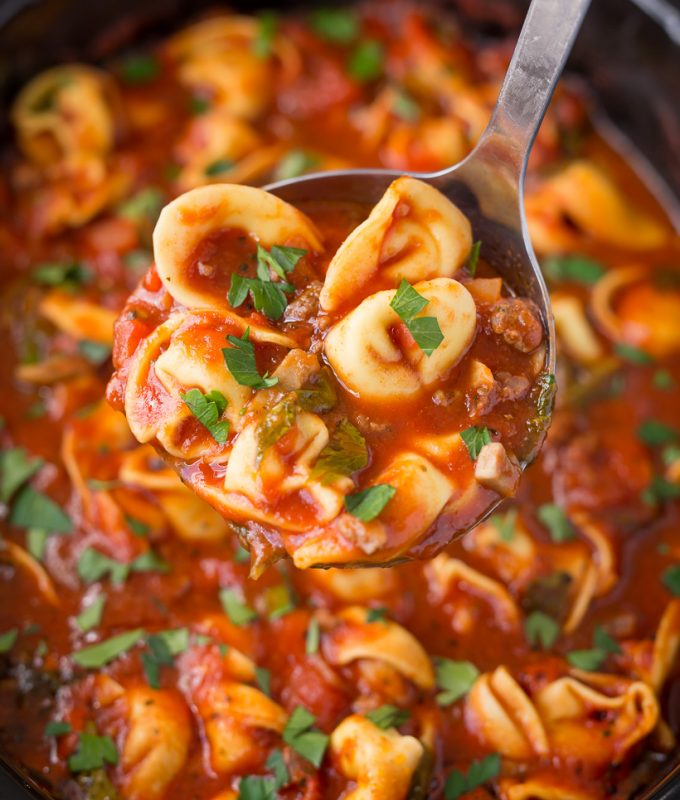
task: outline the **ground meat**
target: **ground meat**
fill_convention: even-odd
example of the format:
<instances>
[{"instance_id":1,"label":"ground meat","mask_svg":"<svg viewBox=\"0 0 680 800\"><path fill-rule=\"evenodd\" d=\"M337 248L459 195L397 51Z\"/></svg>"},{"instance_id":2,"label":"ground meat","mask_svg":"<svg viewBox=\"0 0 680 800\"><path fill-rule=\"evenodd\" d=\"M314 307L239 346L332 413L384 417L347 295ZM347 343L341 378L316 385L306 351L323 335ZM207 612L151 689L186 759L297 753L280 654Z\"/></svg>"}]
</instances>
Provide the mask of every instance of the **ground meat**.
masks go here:
<instances>
[{"instance_id":1,"label":"ground meat","mask_svg":"<svg viewBox=\"0 0 680 800\"><path fill-rule=\"evenodd\" d=\"M318 281L311 281L291 303L286 308L283 319L285 323L307 321L316 316L317 316L319 308L319 295L322 287L322 283Z\"/></svg>"},{"instance_id":2,"label":"ground meat","mask_svg":"<svg viewBox=\"0 0 680 800\"><path fill-rule=\"evenodd\" d=\"M535 349L541 343L543 336L543 328L538 309L532 301L521 298L502 298L491 306L489 321L491 330L496 334L501 336L509 345L522 352L528 353Z\"/></svg>"},{"instance_id":3,"label":"ground meat","mask_svg":"<svg viewBox=\"0 0 680 800\"><path fill-rule=\"evenodd\" d=\"M356 427L364 434L388 433L392 428L388 423L384 423L373 421L366 415L358 414L354 420Z\"/></svg>"},{"instance_id":4,"label":"ground meat","mask_svg":"<svg viewBox=\"0 0 680 800\"><path fill-rule=\"evenodd\" d=\"M530 387L530 382L525 376L515 376L505 372L500 372L495 374L496 384L496 388L500 399L504 401L515 401L524 398L528 392Z\"/></svg>"}]
</instances>

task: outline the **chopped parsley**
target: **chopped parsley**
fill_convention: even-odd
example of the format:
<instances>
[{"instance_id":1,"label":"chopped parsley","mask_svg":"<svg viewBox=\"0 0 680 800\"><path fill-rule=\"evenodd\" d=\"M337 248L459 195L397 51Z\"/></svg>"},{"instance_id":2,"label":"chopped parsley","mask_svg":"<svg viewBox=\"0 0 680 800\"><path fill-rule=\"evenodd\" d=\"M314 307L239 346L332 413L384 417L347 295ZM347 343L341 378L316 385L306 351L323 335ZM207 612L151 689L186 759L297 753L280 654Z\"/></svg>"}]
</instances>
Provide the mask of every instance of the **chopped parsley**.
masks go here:
<instances>
[{"instance_id":1,"label":"chopped parsley","mask_svg":"<svg viewBox=\"0 0 680 800\"><path fill-rule=\"evenodd\" d=\"M276 785L276 788L280 788L290 783L290 776L281 750L273 750L267 758L265 765L268 770L273 774Z\"/></svg>"},{"instance_id":2,"label":"chopped parsley","mask_svg":"<svg viewBox=\"0 0 680 800\"><path fill-rule=\"evenodd\" d=\"M233 308L238 308L246 299L249 293L256 310L273 320L280 319L288 304L286 292L290 293L295 290L292 285L283 281L272 281L268 275L265 279L244 277L235 272L232 276L228 297L228 301Z\"/></svg>"},{"instance_id":3,"label":"chopped parsley","mask_svg":"<svg viewBox=\"0 0 680 800\"><path fill-rule=\"evenodd\" d=\"M275 779L268 776L246 776L241 778L239 785L239 792L236 800L276 800L277 796L277 788Z\"/></svg>"},{"instance_id":4,"label":"chopped parsley","mask_svg":"<svg viewBox=\"0 0 680 800\"><path fill-rule=\"evenodd\" d=\"M444 339L444 337L436 317L416 317L416 315L426 307L429 301L415 290L406 280L403 278L390 304L391 307L405 324L416 343L425 354L429 357Z\"/></svg>"},{"instance_id":5,"label":"chopped parsley","mask_svg":"<svg viewBox=\"0 0 680 800\"><path fill-rule=\"evenodd\" d=\"M333 377L329 367L322 367L301 389L297 390L297 396L298 402L302 409L318 414L330 411L334 408L337 402L337 395L333 383Z\"/></svg>"},{"instance_id":6,"label":"chopped parsley","mask_svg":"<svg viewBox=\"0 0 680 800\"><path fill-rule=\"evenodd\" d=\"M143 538L149 535L150 530L150 526L144 522L130 515L126 514L125 517L125 521L132 533L136 536Z\"/></svg>"},{"instance_id":7,"label":"chopped parsley","mask_svg":"<svg viewBox=\"0 0 680 800\"><path fill-rule=\"evenodd\" d=\"M349 476L368 465L368 452L365 439L353 424L346 419L341 419L332 434L328 443L323 449L319 455L312 471L312 477L324 484L332 483L340 477Z\"/></svg>"},{"instance_id":8,"label":"chopped parsley","mask_svg":"<svg viewBox=\"0 0 680 800\"><path fill-rule=\"evenodd\" d=\"M322 761L330 737L313 727L316 720L315 716L302 706L297 706L292 712L282 733L283 741L299 754L309 761L318 768Z\"/></svg>"},{"instance_id":9,"label":"chopped parsley","mask_svg":"<svg viewBox=\"0 0 680 800\"><path fill-rule=\"evenodd\" d=\"M403 88L395 89L395 93L392 105L392 112L398 117L408 122L414 122L418 120L421 112L420 107L415 99Z\"/></svg>"},{"instance_id":10,"label":"chopped parsley","mask_svg":"<svg viewBox=\"0 0 680 800\"><path fill-rule=\"evenodd\" d=\"M112 350L111 345L89 340L83 340L78 343L78 349L80 353L86 360L95 365L101 365L110 358Z\"/></svg>"},{"instance_id":11,"label":"chopped parsley","mask_svg":"<svg viewBox=\"0 0 680 800\"><path fill-rule=\"evenodd\" d=\"M388 484L378 484L363 490L346 496L344 502L346 510L352 515L362 521L367 522L376 518L396 493L396 488Z\"/></svg>"},{"instance_id":12,"label":"chopped parsley","mask_svg":"<svg viewBox=\"0 0 680 800\"><path fill-rule=\"evenodd\" d=\"M163 193L160 189L152 187L148 187L141 190L120 204L117 209L119 215L134 222L150 222L155 223L162 208L164 201L164 197Z\"/></svg>"},{"instance_id":13,"label":"chopped parsley","mask_svg":"<svg viewBox=\"0 0 680 800\"><path fill-rule=\"evenodd\" d=\"M153 55L147 54L141 54L129 56L120 64L120 74L122 79L129 84L138 85L147 83L155 79L160 73L160 65L157 59Z\"/></svg>"},{"instance_id":14,"label":"chopped parsley","mask_svg":"<svg viewBox=\"0 0 680 800\"><path fill-rule=\"evenodd\" d=\"M183 401L202 426L206 428L216 442L221 445L225 444L229 433L229 421L220 419L227 408L227 400L219 390L212 390L204 395L198 388L193 388L180 395Z\"/></svg>"},{"instance_id":15,"label":"chopped parsley","mask_svg":"<svg viewBox=\"0 0 680 800\"><path fill-rule=\"evenodd\" d=\"M160 634L153 634L147 637L147 650L141 654L141 658L144 670L145 676L150 687L154 689L160 689L160 672L162 666L173 666L173 654L170 649L168 642L164 636Z\"/></svg>"},{"instance_id":16,"label":"chopped parsley","mask_svg":"<svg viewBox=\"0 0 680 800\"><path fill-rule=\"evenodd\" d=\"M264 59L272 55L274 42L279 26L279 18L278 14L272 11L264 11L257 16L258 25L257 32L252 44L252 50L258 57Z\"/></svg>"},{"instance_id":17,"label":"chopped parsley","mask_svg":"<svg viewBox=\"0 0 680 800\"><path fill-rule=\"evenodd\" d=\"M594 284L604 275L606 271L602 264L585 256L579 255L570 255L568 256L552 256L544 260L541 264L542 270L547 279L553 282L573 282L588 285Z\"/></svg>"},{"instance_id":18,"label":"chopped parsley","mask_svg":"<svg viewBox=\"0 0 680 800\"><path fill-rule=\"evenodd\" d=\"M647 366L654 363L654 358L646 352L632 345L624 343L617 343L614 348L615 352L618 356L632 364L639 366Z\"/></svg>"},{"instance_id":19,"label":"chopped parsley","mask_svg":"<svg viewBox=\"0 0 680 800\"><path fill-rule=\"evenodd\" d=\"M46 262L36 266L31 273L31 279L36 283L57 288L71 292L88 283L92 280L92 274L90 270L78 262Z\"/></svg>"},{"instance_id":20,"label":"chopped parsley","mask_svg":"<svg viewBox=\"0 0 680 800\"><path fill-rule=\"evenodd\" d=\"M357 81L363 83L372 81L378 78L383 74L384 64L384 47L379 41L372 39L367 39L358 43L350 55L348 61L347 66L349 74Z\"/></svg>"},{"instance_id":21,"label":"chopped parsley","mask_svg":"<svg viewBox=\"0 0 680 800\"><path fill-rule=\"evenodd\" d=\"M270 377L267 372L262 376L258 373L255 357L254 345L249 341L249 326L241 338L230 335L226 338L232 346L221 350L228 369L238 383L256 389L270 388L278 383L278 378Z\"/></svg>"},{"instance_id":22,"label":"chopped parsley","mask_svg":"<svg viewBox=\"0 0 680 800\"><path fill-rule=\"evenodd\" d=\"M233 560L237 563L242 564L250 562L250 554L248 550L239 545L238 545L233 555Z\"/></svg>"},{"instance_id":23,"label":"chopped parsley","mask_svg":"<svg viewBox=\"0 0 680 800\"><path fill-rule=\"evenodd\" d=\"M311 655L318 652L320 641L320 628L318 620L314 617L312 617L307 628L305 639L305 650L306 654Z\"/></svg>"},{"instance_id":24,"label":"chopped parsley","mask_svg":"<svg viewBox=\"0 0 680 800\"><path fill-rule=\"evenodd\" d=\"M0 451L0 502L7 503L18 489L32 477L44 464L42 459L28 455L27 451L22 448L14 448Z\"/></svg>"},{"instance_id":25,"label":"chopped parsley","mask_svg":"<svg viewBox=\"0 0 680 800\"><path fill-rule=\"evenodd\" d=\"M572 666L585 671L596 671L601 667L609 654L616 654L621 653L621 649L619 645L601 626L596 626L593 637L593 648L588 650L581 650L573 651L567 654L567 660Z\"/></svg>"},{"instance_id":26,"label":"chopped parsley","mask_svg":"<svg viewBox=\"0 0 680 800\"><path fill-rule=\"evenodd\" d=\"M337 44L349 44L357 38L359 31L359 20L354 10L346 8L320 8L310 12L310 22L314 31L327 40Z\"/></svg>"},{"instance_id":27,"label":"chopped parsley","mask_svg":"<svg viewBox=\"0 0 680 800\"><path fill-rule=\"evenodd\" d=\"M639 426L637 431L638 437L642 442L650 446L654 446L668 444L677 440L679 435L677 430L670 426L657 420L651 419L647 419Z\"/></svg>"},{"instance_id":28,"label":"chopped parsley","mask_svg":"<svg viewBox=\"0 0 680 800\"><path fill-rule=\"evenodd\" d=\"M382 730L400 726L409 719L411 715L408 710L402 709L390 704L385 704L365 714L365 717Z\"/></svg>"},{"instance_id":29,"label":"chopped parsley","mask_svg":"<svg viewBox=\"0 0 680 800\"><path fill-rule=\"evenodd\" d=\"M454 768L448 775L444 788L444 800L457 800L465 794L478 788L488 781L498 776L500 772L501 763L500 754L494 753L481 759L472 761L466 773Z\"/></svg>"},{"instance_id":30,"label":"chopped parsley","mask_svg":"<svg viewBox=\"0 0 680 800\"><path fill-rule=\"evenodd\" d=\"M497 513L490 517L489 521L498 533L500 540L506 542L512 541L515 535L518 512L517 508L512 508L504 514Z\"/></svg>"},{"instance_id":31,"label":"chopped parsley","mask_svg":"<svg viewBox=\"0 0 680 800\"><path fill-rule=\"evenodd\" d=\"M440 657L436 662L436 678L438 688L442 690L436 697L437 703L441 706L449 706L464 696L472 687L480 673L474 664L468 661L456 661Z\"/></svg>"},{"instance_id":32,"label":"chopped parsley","mask_svg":"<svg viewBox=\"0 0 680 800\"><path fill-rule=\"evenodd\" d=\"M476 461L483 447L492 442L492 438L490 430L484 426L472 426L460 432L460 435L465 445L472 460Z\"/></svg>"},{"instance_id":33,"label":"chopped parsley","mask_svg":"<svg viewBox=\"0 0 680 800\"><path fill-rule=\"evenodd\" d=\"M662 582L665 588L673 595L680 597L680 564L668 567L664 572L662 576Z\"/></svg>"},{"instance_id":34,"label":"chopped parsley","mask_svg":"<svg viewBox=\"0 0 680 800\"><path fill-rule=\"evenodd\" d=\"M539 610L535 610L527 616L524 622L524 628L526 639L533 648L539 645L544 649L550 649L556 642L560 632L560 626L557 621L547 614Z\"/></svg>"},{"instance_id":35,"label":"chopped parsley","mask_svg":"<svg viewBox=\"0 0 680 800\"><path fill-rule=\"evenodd\" d=\"M318 158L304 150L298 149L293 149L286 154L279 162L274 172L274 181L287 180L298 176L318 166L320 162Z\"/></svg>"},{"instance_id":36,"label":"chopped parsley","mask_svg":"<svg viewBox=\"0 0 680 800\"><path fill-rule=\"evenodd\" d=\"M264 416L257 426L255 435L257 443L257 457L258 463L268 449L274 445L290 431L295 423L298 411L297 405L295 401L295 395L286 395L283 399L274 405Z\"/></svg>"},{"instance_id":37,"label":"chopped parsley","mask_svg":"<svg viewBox=\"0 0 680 800\"><path fill-rule=\"evenodd\" d=\"M284 583L265 589L265 600L268 611L269 620L274 620L286 615L295 609L295 600L288 586Z\"/></svg>"},{"instance_id":38,"label":"chopped parsley","mask_svg":"<svg viewBox=\"0 0 680 800\"><path fill-rule=\"evenodd\" d=\"M225 173L233 169L235 163L232 159L220 158L210 163L205 167L204 172L205 176L212 177Z\"/></svg>"},{"instance_id":39,"label":"chopped parsley","mask_svg":"<svg viewBox=\"0 0 680 800\"><path fill-rule=\"evenodd\" d=\"M96 627L100 624L106 602L106 595L100 594L75 617L75 621L79 629L84 632Z\"/></svg>"},{"instance_id":40,"label":"chopped parsley","mask_svg":"<svg viewBox=\"0 0 680 800\"><path fill-rule=\"evenodd\" d=\"M72 521L53 500L46 495L26 485L17 495L13 503L9 519L10 523L18 527L42 529L51 533L71 534L73 527Z\"/></svg>"},{"instance_id":41,"label":"chopped parsley","mask_svg":"<svg viewBox=\"0 0 680 800\"><path fill-rule=\"evenodd\" d=\"M13 628L0 634L0 654L9 652L16 642L18 635L18 628Z\"/></svg>"},{"instance_id":42,"label":"chopped parsley","mask_svg":"<svg viewBox=\"0 0 680 800\"><path fill-rule=\"evenodd\" d=\"M224 588L219 591L219 598L222 606L232 623L238 626L243 626L257 619L257 614L239 594L235 589Z\"/></svg>"},{"instance_id":43,"label":"chopped parsley","mask_svg":"<svg viewBox=\"0 0 680 800\"><path fill-rule=\"evenodd\" d=\"M68 758L68 766L71 772L87 772L104 767L106 763L113 765L118 764L118 753L114 741L108 736L100 736L82 731L79 736L78 750Z\"/></svg>"},{"instance_id":44,"label":"chopped parsley","mask_svg":"<svg viewBox=\"0 0 680 800\"><path fill-rule=\"evenodd\" d=\"M372 607L368 609L366 616L366 623L380 622L384 622L388 614L388 609L384 607Z\"/></svg>"},{"instance_id":45,"label":"chopped parsley","mask_svg":"<svg viewBox=\"0 0 680 800\"><path fill-rule=\"evenodd\" d=\"M652 381L654 388L663 391L668 391L675 388L675 382L671 373L665 369L657 369L652 376Z\"/></svg>"},{"instance_id":46,"label":"chopped parsley","mask_svg":"<svg viewBox=\"0 0 680 800\"><path fill-rule=\"evenodd\" d=\"M84 582L89 583L98 581L108 576L114 585L119 585L125 582L130 572L145 572L152 571L165 572L169 571L169 565L152 550L146 551L129 563L120 562L105 555L96 549L87 547L80 555L77 566L78 574Z\"/></svg>"},{"instance_id":47,"label":"chopped parsley","mask_svg":"<svg viewBox=\"0 0 680 800\"><path fill-rule=\"evenodd\" d=\"M65 721L52 720L45 725L44 734L47 737L56 737L68 734L73 730L71 724Z\"/></svg>"},{"instance_id":48,"label":"chopped parsley","mask_svg":"<svg viewBox=\"0 0 680 800\"><path fill-rule=\"evenodd\" d=\"M74 662L80 666L87 668L99 668L109 663L135 646L144 636L144 629L137 628L75 651L71 657Z\"/></svg>"},{"instance_id":49,"label":"chopped parsley","mask_svg":"<svg viewBox=\"0 0 680 800\"><path fill-rule=\"evenodd\" d=\"M271 690L271 674L269 670L263 667L255 667L255 673L256 683L261 691L268 696L270 696Z\"/></svg>"},{"instance_id":50,"label":"chopped parsley","mask_svg":"<svg viewBox=\"0 0 680 800\"><path fill-rule=\"evenodd\" d=\"M481 247L481 241L479 240L474 242L471 248L470 254L467 261L467 268L471 277L475 277L479 259Z\"/></svg>"},{"instance_id":51,"label":"chopped parsley","mask_svg":"<svg viewBox=\"0 0 680 800\"><path fill-rule=\"evenodd\" d=\"M641 496L644 502L650 505L658 505L664 502L675 499L680 498L680 485L671 482L659 475L653 477L649 486L642 492Z\"/></svg>"},{"instance_id":52,"label":"chopped parsley","mask_svg":"<svg viewBox=\"0 0 680 800\"><path fill-rule=\"evenodd\" d=\"M549 531L551 540L556 543L561 543L575 539L576 534L570 521L563 510L557 504L544 504L538 507L537 514L538 518L541 522Z\"/></svg>"}]
</instances>

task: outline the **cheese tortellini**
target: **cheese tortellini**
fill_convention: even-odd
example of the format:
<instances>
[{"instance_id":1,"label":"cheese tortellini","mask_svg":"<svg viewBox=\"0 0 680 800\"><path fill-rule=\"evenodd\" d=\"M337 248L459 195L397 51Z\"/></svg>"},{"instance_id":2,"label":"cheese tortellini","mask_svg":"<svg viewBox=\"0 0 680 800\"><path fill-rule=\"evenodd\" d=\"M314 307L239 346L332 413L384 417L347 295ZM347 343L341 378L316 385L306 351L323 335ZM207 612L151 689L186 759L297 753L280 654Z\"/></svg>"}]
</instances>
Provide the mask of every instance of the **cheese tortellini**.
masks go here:
<instances>
[{"instance_id":1,"label":"cheese tortellini","mask_svg":"<svg viewBox=\"0 0 680 800\"><path fill-rule=\"evenodd\" d=\"M365 293L367 286L397 285L403 278L412 283L439 277L451 277L462 265L470 252L472 241L470 222L448 199L432 186L413 178L403 177L393 182L367 219L352 232L338 250L330 263L320 298L322 308L327 311L336 310Z\"/></svg>"}]
</instances>

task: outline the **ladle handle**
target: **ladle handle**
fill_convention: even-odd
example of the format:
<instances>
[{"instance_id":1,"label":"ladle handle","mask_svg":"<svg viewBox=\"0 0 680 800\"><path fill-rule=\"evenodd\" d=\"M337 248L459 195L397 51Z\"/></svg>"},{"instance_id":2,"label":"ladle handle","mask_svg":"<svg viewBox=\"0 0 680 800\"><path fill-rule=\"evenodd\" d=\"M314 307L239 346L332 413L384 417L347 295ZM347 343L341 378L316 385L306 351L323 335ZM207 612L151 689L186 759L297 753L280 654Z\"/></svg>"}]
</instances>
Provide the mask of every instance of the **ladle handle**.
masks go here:
<instances>
[{"instance_id":1,"label":"ladle handle","mask_svg":"<svg viewBox=\"0 0 680 800\"><path fill-rule=\"evenodd\" d=\"M520 176L525 169L530 149L591 0L532 0L490 121L476 149L484 149L485 144L503 139Z\"/></svg>"}]
</instances>

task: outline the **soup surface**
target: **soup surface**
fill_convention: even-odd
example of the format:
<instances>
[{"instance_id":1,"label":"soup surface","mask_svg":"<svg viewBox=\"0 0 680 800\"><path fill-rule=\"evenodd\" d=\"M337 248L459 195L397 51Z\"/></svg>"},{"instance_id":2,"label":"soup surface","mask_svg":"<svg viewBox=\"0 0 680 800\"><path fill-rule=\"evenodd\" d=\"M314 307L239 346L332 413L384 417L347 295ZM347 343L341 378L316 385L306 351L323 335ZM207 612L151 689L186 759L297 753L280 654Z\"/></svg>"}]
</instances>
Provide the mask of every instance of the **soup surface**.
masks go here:
<instances>
[{"instance_id":1,"label":"soup surface","mask_svg":"<svg viewBox=\"0 0 680 800\"><path fill-rule=\"evenodd\" d=\"M0 192L3 357L0 361L0 747L59 798L139 800L382 800L475 798L589 800L630 797L658 774L678 747L680 610L680 420L680 249L670 223L626 154L616 152L593 128L587 90L574 83L560 87L538 137L528 179L527 219L551 292L559 344L556 409L543 451L523 477L516 498L433 558L384 569L298 569L287 559L268 565L281 546L263 531L249 539L260 575L249 578L249 556L224 518L189 489L149 443L141 445L105 396L111 376L114 322L132 298L118 326L111 400L122 408L125 357L162 328L179 308L165 288L151 236L161 208L187 191L226 184L256 185L311 169L373 164L406 170L432 170L457 161L474 145L488 118L512 47L506 40L474 38L453 19L419 4L370 2L349 10L243 17L218 12L147 48L109 57L104 66L62 65L34 78L17 97L11 114L17 138L4 152ZM234 290L233 328L219 329L219 358L227 335L243 340L247 322L259 380L284 361L276 341L260 346L255 327L265 325L310 350L307 286L324 280L325 264L370 209L303 208L327 242L328 260L302 255L289 275L294 289L275 327L258 315L250 283ZM345 381L336 388L338 417L348 419L378 456L399 441L371 422L409 434L448 425L488 427L521 459L521 423L531 400L499 400L484 418L460 396L443 394L424 413L368 412L357 404ZM188 263L195 291L231 292L235 263L254 281L252 243L225 227L199 241ZM189 381L209 407L204 425L193 416L166 436L171 448L218 447L231 420L213 386ZM493 363L492 333L476 339L465 357L491 365L490 396L523 388L511 378L527 376L531 356L506 344L512 370ZM456 279L467 285L493 275L481 260L473 280L467 252ZM217 327L187 318L195 336L210 351ZM427 532L429 542L446 541L451 519ZM186 480L196 459L173 455ZM152 393L139 399L151 415L157 398ZM271 241L273 245L313 250L304 243ZM351 493L368 487L359 470ZM299 387L323 396L319 382Z\"/></svg>"}]
</instances>

